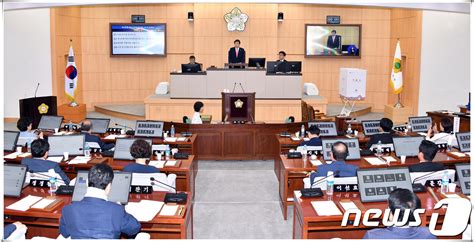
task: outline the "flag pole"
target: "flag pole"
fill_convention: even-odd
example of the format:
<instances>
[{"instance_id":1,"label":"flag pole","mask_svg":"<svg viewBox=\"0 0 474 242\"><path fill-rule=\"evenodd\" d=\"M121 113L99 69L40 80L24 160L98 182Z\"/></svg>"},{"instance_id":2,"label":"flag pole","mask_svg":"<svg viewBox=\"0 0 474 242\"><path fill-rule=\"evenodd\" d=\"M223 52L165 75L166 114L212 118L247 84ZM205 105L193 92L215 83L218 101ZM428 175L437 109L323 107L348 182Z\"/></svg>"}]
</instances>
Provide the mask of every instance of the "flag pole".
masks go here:
<instances>
[{"instance_id":1,"label":"flag pole","mask_svg":"<svg viewBox=\"0 0 474 242\"><path fill-rule=\"evenodd\" d=\"M401 102L401 95L399 92L397 96L397 101L395 105L393 106L396 108L402 108L404 107L402 103Z\"/></svg>"}]
</instances>

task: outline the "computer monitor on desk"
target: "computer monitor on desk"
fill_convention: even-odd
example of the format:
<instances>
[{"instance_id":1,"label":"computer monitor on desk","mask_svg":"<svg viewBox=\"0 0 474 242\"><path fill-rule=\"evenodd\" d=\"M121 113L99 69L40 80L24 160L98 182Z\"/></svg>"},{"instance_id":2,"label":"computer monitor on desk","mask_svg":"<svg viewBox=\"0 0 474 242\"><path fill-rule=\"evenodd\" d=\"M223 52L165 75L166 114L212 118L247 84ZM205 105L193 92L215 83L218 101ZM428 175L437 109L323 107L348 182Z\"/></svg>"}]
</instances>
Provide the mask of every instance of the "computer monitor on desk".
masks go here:
<instances>
[{"instance_id":1,"label":"computer monitor on desk","mask_svg":"<svg viewBox=\"0 0 474 242\"><path fill-rule=\"evenodd\" d=\"M419 147L421 143L425 138L426 137L420 136L416 136L414 137L393 137L393 143L396 155L396 156L401 157L401 156L412 157L417 156L419 152Z\"/></svg>"},{"instance_id":2,"label":"computer monitor on desk","mask_svg":"<svg viewBox=\"0 0 474 242\"><path fill-rule=\"evenodd\" d=\"M248 66L250 67L254 67L258 69L262 69L265 68L265 60L267 59L263 58L249 58L249 61Z\"/></svg>"},{"instance_id":3,"label":"computer monitor on desk","mask_svg":"<svg viewBox=\"0 0 474 242\"><path fill-rule=\"evenodd\" d=\"M289 72L294 73L301 73L302 68L301 65L302 67L302 62L300 61L290 61L289 63L288 61Z\"/></svg>"},{"instance_id":4,"label":"computer monitor on desk","mask_svg":"<svg viewBox=\"0 0 474 242\"><path fill-rule=\"evenodd\" d=\"M182 73L196 73L200 71L201 71L201 67L200 64L181 64Z\"/></svg>"}]
</instances>

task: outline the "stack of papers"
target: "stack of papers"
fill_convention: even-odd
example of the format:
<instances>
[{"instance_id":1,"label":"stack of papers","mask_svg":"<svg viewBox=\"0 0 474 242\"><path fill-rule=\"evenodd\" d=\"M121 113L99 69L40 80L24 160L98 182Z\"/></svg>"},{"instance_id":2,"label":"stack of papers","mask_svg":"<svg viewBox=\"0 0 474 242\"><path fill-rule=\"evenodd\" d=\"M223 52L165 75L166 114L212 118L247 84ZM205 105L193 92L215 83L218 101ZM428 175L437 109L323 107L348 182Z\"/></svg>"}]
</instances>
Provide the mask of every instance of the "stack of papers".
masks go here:
<instances>
[{"instance_id":1,"label":"stack of papers","mask_svg":"<svg viewBox=\"0 0 474 242\"><path fill-rule=\"evenodd\" d=\"M175 137L166 137L165 140L167 142L176 142L177 140L177 138Z\"/></svg>"},{"instance_id":2,"label":"stack of papers","mask_svg":"<svg viewBox=\"0 0 474 242\"><path fill-rule=\"evenodd\" d=\"M176 166L177 161L175 160L168 160L165 165L166 166Z\"/></svg>"},{"instance_id":3,"label":"stack of papers","mask_svg":"<svg viewBox=\"0 0 474 242\"><path fill-rule=\"evenodd\" d=\"M107 136L103 139L108 139L113 140L117 138L122 138L128 136L126 135L121 135L111 134Z\"/></svg>"},{"instance_id":4,"label":"stack of papers","mask_svg":"<svg viewBox=\"0 0 474 242\"><path fill-rule=\"evenodd\" d=\"M51 199L43 198L43 199L36 203L32 206L31 207L31 208L40 209L44 209L57 200L55 199Z\"/></svg>"},{"instance_id":5,"label":"stack of papers","mask_svg":"<svg viewBox=\"0 0 474 242\"><path fill-rule=\"evenodd\" d=\"M149 163L150 166L153 166L157 168L163 168L166 161L164 160L159 160L161 161L155 160L151 161Z\"/></svg>"},{"instance_id":6,"label":"stack of papers","mask_svg":"<svg viewBox=\"0 0 474 242\"><path fill-rule=\"evenodd\" d=\"M455 152L451 152L451 154L457 157L465 157L466 155L465 154L460 152L457 152L453 151Z\"/></svg>"},{"instance_id":7,"label":"stack of papers","mask_svg":"<svg viewBox=\"0 0 474 242\"><path fill-rule=\"evenodd\" d=\"M28 196L8 206L7 209L22 211L25 211L29 209L32 205L36 203L43 198L41 197L29 195Z\"/></svg>"},{"instance_id":8,"label":"stack of papers","mask_svg":"<svg viewBox=\"0 0 474 242\"><path fill-rule=\"evenodd\" d=\"M20 154L17 156L22 158L31 156L31 153L27 152L25 153Z\"/></svg>"},{"instance_id":9,"label":"stack of papers","mask_svg":"<svg viewBox=\"0 0 474 242\"><path fill-rule=\"evenodd\" d=\"M292 137L290 138L294 141L300 141L300 138L296 137Z\"/></svg>"},{"instance_id":10,"label":"stack of papers","mask_svg":"<svg viewBox=\"0 0 474 242\"><path fill-rule=\"evenodd\" d=\"M3 157L6 159L13 159L17 158L18 155L22 154L22 152L16 152L12 153Z\"/></svg>"},{"instance_id":11,"label":"stack of papers","mask_svg":"<svg viewBox=\"0 0 474 242\"><path fill-rule=\"evenodd\" d=\"M161 210L160 213L161 216L175 216L179 207L179 205L171 205L165 204Z\"/></svg>"},{"instance_id":12,"label":"stack of papers","mask_svg":"<svg viewBox=\"0 0 474 242\"><path fill-rule=\"evenodd\" d=\"M342 207L343 207L345 211L348 211L350 209L359 209L355 203L351 201L346 201L348 202L339 202Z\"/></svg>"},{"instance_id":13,"label":"stack of papers","mask_svg":"<svg viewBox=\"0 0 474 242\"><path fill-rule=\"evenodd\" d=\"M51 157L46 158L48 159L46 160L51 161L58 163L60 163L63 159L63 157L61 156L55 156Z\"/></svg>"},{"instance_id":14,"label":"stack of papers","mask_svg":"<svg viewBox=\"0 0 474 242\"><path fill-rule=\"evenodd\" d=\"M126 212L130 214L135 217L138 221L145 222L151 221L158 213L162 208L164 204L164 202L159 201L143 200L139 201L141 202L129 202L125 207Z\"/></svg>"},{"instance_id":15,"label":"stack of papers","mask_svg":"<svg viewBox=\"0 0 474 242\"><path fill-rule=\"evenodd\" d=\"M310 160L310 161L313 166L317 166L322 165L322 162L320 160L316 159L317 160Z\"/></svg>"},{"instance_id":16,"label":"stack of papers","mask_svg":"<svg viewBox=\"0 0 474 242\"><path fill-rule=\"evenodd\" d=\"M312 201L311 203L316 212L319 216L327 216L338 215L342 215L341 211L339 209L333 201Z\"/></svg>"},{"instance_id":17,"label":"stack of papers","mask_svg":"<svg viewBox=\"0 0 474 242\"><path fill-rule=\"evenodd\" d=\"M91 159L91 157L79 156L76 157L67 163L71 165L72 164L87 164Z\"/></svg>"},{"instance_id":18,"label":"stack of papers","mask_svg":"<svg viewBox=\"0 0 474 242\"><path fill-rule=\"evenodd\" d=\"M181 142L185 142L187 139L187 137L180 137L176 139L178 140L177 141Z\"/></svg>"},{"instance_id":19,"label":"stack of papers","mask_svg":"<svg viewBox=\"0 0 474 242\"><path fill-rule=\"evenodd\" d=\"M388 162L396 162L397 161L394 157L390 156L384 156L383 159L384 159Z\"/></svg>"},{"instance_id":20,"label":"stack of papers","mask_svg":"<svg viewBox=\"0 0 474 242\"><path fill-rule=\"evenodd\" d=\"M372 165L385 165L386 163L386 162L376 157L366 157L368 158L363 158Z\"/></svg>"}]
</instances>

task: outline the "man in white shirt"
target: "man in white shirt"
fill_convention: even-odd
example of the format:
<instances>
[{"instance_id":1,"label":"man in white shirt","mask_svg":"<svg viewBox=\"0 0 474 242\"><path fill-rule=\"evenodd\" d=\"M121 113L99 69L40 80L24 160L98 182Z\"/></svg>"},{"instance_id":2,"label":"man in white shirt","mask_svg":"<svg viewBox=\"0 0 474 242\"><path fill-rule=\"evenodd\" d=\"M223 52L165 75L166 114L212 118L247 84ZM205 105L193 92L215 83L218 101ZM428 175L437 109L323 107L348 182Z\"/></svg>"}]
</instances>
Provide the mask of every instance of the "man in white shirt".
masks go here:
<instances>
[{"instance_id":1,"label":"man in white shirt","mask_svg":"<svg viewBox=\"0 0 474 242\"><path fill-rule=\"evenodd\" d=\"M202 124L201 113L203 112L204 108L203 109L204 104L202 102L198 101L194 103L194 110L195 112L192 118L191 124Z\"/></svg>"},{"instance_id":2,"label":"man in white shirt","mask_svg":"<svg viewBox=\"0 0 474 242\"><path fill-rule=\"evenodd\" d=\"M433 142L437 144L447 143L449 145L454 146L458 146L457 141L455 136L453 133L453 125L452 121L448 118L442 118L440 124L440 132L437 131L436 125L433 125L428 131L425 139Z\"/></svg>"}]
</instances>

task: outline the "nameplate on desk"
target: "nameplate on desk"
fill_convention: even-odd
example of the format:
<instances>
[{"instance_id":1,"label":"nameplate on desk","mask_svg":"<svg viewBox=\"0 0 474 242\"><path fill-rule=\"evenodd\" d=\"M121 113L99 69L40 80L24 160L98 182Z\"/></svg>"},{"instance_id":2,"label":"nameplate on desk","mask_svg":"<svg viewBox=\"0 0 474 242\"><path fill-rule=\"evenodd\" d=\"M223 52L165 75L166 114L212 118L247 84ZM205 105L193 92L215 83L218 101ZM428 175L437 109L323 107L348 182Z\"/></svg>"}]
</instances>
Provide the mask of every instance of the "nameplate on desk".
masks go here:
<instances>
[{"instance_id":1,"label":"nameplate on desk","mask_svg":"<svg viewBox=\"0 0 474 242\"><path fill-rule=\"evenodd\" d=\"M425 186L431 187L435 188L433 187L441 187L442 181L441 179L431 179L433 180L428 180L425 182ZM449 182L451 182L451 179L449 179Z\"/></svg>"},{"instance_id":2,"label":"nameplate on desk","mask_svg":"<svg viewBox=\"0 0 474 242\"><path fill-rule=\"evenodd\" d=\"M137 186L131 185L130 188L130 193L135 194L151 194L153 191L153 187L151 186Z\"/></svg>"},{"instance_id":3,"label":"nameplate on desk","mask_svg":"<svg viewBox=\"0 0 474 242\"><path fill-rule=\"evenodd\" d=\"M49 186L49 181L47 180L31 179L29 185L29 186L34 187L48 188Z\"/></svg>"},{"instance_id":4,"label":"nameplate on desk","mask_svg":"<svg viewBox=\"0 0 474 242\"><path fill-rule=\"evenodd\" d=\"M358 186L358 184L335 184L334 187L334 192L355 192L359 191Z\"/></svg>"}]
</instances>

